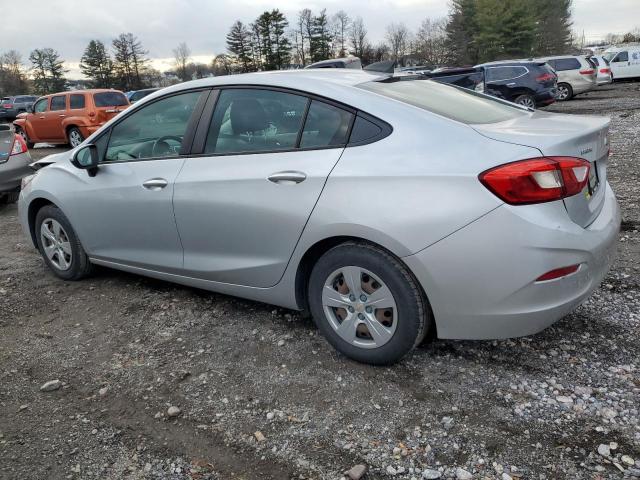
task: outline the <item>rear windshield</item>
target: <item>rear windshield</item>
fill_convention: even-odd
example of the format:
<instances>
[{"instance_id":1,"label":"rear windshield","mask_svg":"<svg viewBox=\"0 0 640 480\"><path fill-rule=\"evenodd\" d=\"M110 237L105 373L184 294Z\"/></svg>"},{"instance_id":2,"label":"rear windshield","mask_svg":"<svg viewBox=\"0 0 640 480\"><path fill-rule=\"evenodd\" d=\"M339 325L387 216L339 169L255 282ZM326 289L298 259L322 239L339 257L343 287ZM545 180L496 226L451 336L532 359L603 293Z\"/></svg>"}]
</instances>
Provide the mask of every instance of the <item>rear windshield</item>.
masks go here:
<instances>
[{"instance_id":1,"label":"rear windshield","mask_svg":"<svg viewBox=\"0 0 640 480\"><path fill-rule=\"evenodd\" d=\"M441 84L435 81L427 80L413 80L411 81L377 82L368 82L358 86L363 89L400 101L457 121L469 124L484 124L500 122L527 115L527 111L517 106L512 106L499 100L462 88Z\"/></svg>"},{"instance_id":2,"label":"rear windshield","mask_svg":"<svg viewBox=\"0 0 640 480\"><path fill-rule=\"evenodd\" d=\"M125 95L120 92L101 92L94 94L94 102L96 107L100 107L121 106L128 105L129 103Z\"/></svg>"}]
</instances>

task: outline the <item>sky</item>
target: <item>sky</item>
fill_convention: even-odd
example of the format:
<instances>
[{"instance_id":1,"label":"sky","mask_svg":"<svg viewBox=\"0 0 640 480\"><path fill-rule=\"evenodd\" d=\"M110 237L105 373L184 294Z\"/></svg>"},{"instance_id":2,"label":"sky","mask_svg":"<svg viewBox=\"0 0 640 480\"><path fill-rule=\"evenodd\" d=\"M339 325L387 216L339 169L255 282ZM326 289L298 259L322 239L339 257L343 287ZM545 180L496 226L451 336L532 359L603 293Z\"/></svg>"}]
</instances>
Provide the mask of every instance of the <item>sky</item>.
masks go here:
<instances>
[{"instance_id":1,"label":"sky","mask_svg":"<svg viewBox=\"0 0 640 480\"><path fill-rule=\"evenodd\" d=\"M67 63L69 78L82 78L76 66L89 39L101 39L106 45L121 32L133 32L148 51L154 67L162 71L172 68L172 50L181 42L187 42L195 61L209 62L216 53L225 53L225 38L229 28L236 19L248 24L266 9L280 8L292 24L301 8L309 8L316 13L325 7L330 15L343 8L351 17L362 16L368 31L369 40L375 43L384 39L386 27L390 22L404 22L413 32L418 28L423 19L444 17L448 12L448 0L312 0L308 1L286 0L19 0L0 0L0 19L5 12L20 13L2 21L0 32L0 52L12 49L19 50L26 62L30 51L35 48L50 47L58 50ZM607 33L624 33L640 27L640 0L573 0L574 30L584 34L587 42L601 39Z\"/></svg>"}]
</instances>

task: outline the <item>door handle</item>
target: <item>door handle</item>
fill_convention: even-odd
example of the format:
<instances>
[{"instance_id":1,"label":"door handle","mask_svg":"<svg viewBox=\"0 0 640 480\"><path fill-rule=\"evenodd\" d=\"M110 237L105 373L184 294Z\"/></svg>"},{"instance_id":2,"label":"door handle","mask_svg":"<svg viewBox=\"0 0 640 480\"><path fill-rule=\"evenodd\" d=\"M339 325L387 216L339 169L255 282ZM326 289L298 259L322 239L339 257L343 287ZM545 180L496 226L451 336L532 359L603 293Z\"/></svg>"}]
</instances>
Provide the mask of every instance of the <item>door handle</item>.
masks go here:
<instances>
[{"instance_id":1,"label":"door handle","mask_svg":"<svg viewBox=\"0 0 640 480\"><path fill-rule=\"evenodd\" d=\"M39 119L45 119L45 117L44 116L40 116Z\"/></svg>"},{"instance_id":2,"label":"door handle","mask_svg":"<svg viewBox=\"0 0 640 480\"><path fill-rule=\"evenodd\" d=\"M160 178L154 178L146 181L142 184L144 188L154 191L158 191L164 188L168 185L168 181L164 179Z\"/></svg>"},{"instance_id":3,"label":"door handle","mask_svg":"<svg viewBox=\"0 0 640 480\"><path fill-rule=\"evenodd\" d=\"M66 115L64 114L59 114L59 117L66 117Z\"/></svg>"},{"instance_id":4,"label":"door handle","mask_svg":"<svg viewBox=\"0 0 640 480\"><path fill-rule=\"evenodd\" d=\"M272 174L268 178L268 180L274 183L281 184L288 184L293 183L297 184L303 182L307 177L305 173L298 171L283 171Z\"/></svg>"}]
</instances>

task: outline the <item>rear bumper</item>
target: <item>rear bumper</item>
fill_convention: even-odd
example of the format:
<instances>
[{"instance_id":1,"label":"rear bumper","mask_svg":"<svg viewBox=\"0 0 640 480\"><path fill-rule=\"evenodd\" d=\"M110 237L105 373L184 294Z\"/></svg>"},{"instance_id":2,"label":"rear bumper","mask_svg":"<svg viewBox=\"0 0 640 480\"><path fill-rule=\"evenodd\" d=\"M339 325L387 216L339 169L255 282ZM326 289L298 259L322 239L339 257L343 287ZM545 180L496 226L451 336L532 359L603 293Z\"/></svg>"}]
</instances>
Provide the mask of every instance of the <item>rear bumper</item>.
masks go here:
<instances>
[{"instance_id":1,"label":"rear bumper","mask_svg":"<svg viewBox=\"0 0 640 480\"><path fill-rule=\"evenodd\" d=\"M515 337L537 333L569 313L590 295L599 285L613 261L620 224L620 210L611 188L607 185L605 202L600 214L588 228L582 228L570 221L561 202L528 207L501 206L478 220L423 251L403 259L418 278L429 298L440 338L471 339L493 339ZM536 278L551 270L580 263L580 269L574 274L547 282L535 282Z\"/></svg>"},{"instance_id":2,"label":"rear bumper","mask_svg":"<svg viewBox=\"0 0 640 480\"><path fill-rule=\"evenodd\" d=\"M31 162L30 154L26 153L24 154L16 155L11 157L5 162L0 164L0 193L14 191L20 187L21 181L22 178L34 172L29 166Z\"/></svg>"},{"instance_id":3,"label":"rear bumper","mask_svg":"<svg viewBox=\"0 0 640 480\"><path fill-rule=\"evenodd\" d=\"M554 87L553 89L549 89L539 93L535 94L535 99L537 106L545 106L553 103L556 101L557 91Z\"/></svg>"}]
</instances>

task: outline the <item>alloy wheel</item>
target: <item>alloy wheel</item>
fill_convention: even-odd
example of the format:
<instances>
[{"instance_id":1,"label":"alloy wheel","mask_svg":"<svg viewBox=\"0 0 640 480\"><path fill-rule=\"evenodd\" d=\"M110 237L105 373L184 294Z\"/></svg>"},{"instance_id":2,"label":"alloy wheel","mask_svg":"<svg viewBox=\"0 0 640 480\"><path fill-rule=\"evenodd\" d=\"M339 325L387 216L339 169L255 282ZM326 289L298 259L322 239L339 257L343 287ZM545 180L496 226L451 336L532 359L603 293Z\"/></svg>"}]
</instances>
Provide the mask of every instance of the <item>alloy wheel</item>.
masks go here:
<instances>
[{"instance_id":1,"label":"alloy wheel","mask_svg":"<svg viewBox=\"0 0 640 480\"><path fill-rule=\"evenodd\" d=\"M532 98L528 96L525 96L518 100L518 104L530 109L535 109L535 102Z\"/></svg>"},{"instance_id":2,"label":"alloy wheel","mask_svg":"<svg viewBox=\"0 0 640 480\"><path fill-rule=\"evenodd\" d=\"M355 266L345 266L331 273L325 281L322 293L322 302L324 313L330 325L343 340L359 348L378 348L390 341L396 330L398 321L396 304L393 294L383 281L371 272L363 268Z\"/></svg>"},{"instance_id":3,"label":"alloy wheel","mask_svg":"<svg viewBox=\"0 0 640 480\"><path fill-rule=\"evenodd\" d=\"M62 271L66 271L70 268L73 257L70 241L68 236L61 224L56 219L48 218L41 223L40 233L42 245L45 254L52 264L58 269Z\"/></svg>"},{"instance_id":4,"label":"alloy wheel","mask_svg":"<svg viewBox=\"0 0 640 480\"><path fill-rule=\"evenodd\" d=\"M557 89L557 99L561 101L563 101L567 99L569 95L569 91L567 87L565 86L559 86Z\"/></svg>"},{"instance_id":5,"label":"alloy wheel","mask_svg":"<svg viewBox=\"0 0 640 480\"><path fill-rule=\"evenodd\" d=\"M69 136L69 141L70 145L74 148L80 145L83 141L83 140L79 131L75 129L74 129L70 131Z\"/></svg>"}]
</instances>

